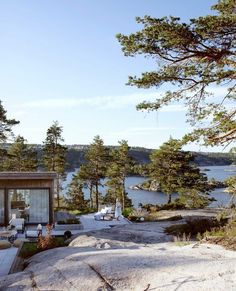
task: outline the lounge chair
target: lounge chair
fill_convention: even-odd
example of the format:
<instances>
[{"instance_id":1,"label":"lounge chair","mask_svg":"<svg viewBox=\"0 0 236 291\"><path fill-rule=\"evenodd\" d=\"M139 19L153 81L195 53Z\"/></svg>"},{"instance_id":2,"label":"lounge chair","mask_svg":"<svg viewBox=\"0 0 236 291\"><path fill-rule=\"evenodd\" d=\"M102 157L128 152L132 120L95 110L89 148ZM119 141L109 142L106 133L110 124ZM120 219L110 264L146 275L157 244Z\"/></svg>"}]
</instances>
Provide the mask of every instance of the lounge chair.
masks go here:
<instances>
[{"instance_id":1,"label":"lounge chair","mask_svg":"<svg viewBox=\"0 0 236 291\"><path fill-rule=\"evenodd\" d=\"M104 207L106 208L102 208L100 212L98 212L94 215L94 219L97 220L105 220L105 216L106 217L112 218L113 213L112 212L112 207Z\"/></svg>"},{"instance_id":2,"label":"lounge chair","mask_svg":"<svg viewBox=\"0 0 236 291\"><path fill-rule=\"evenodd\" d=\"M22 232L23 234L24 230L24 218L12 218L9 223L10 225L15 227L15 230L18 232Z\"/></svg>"}]
</instances>

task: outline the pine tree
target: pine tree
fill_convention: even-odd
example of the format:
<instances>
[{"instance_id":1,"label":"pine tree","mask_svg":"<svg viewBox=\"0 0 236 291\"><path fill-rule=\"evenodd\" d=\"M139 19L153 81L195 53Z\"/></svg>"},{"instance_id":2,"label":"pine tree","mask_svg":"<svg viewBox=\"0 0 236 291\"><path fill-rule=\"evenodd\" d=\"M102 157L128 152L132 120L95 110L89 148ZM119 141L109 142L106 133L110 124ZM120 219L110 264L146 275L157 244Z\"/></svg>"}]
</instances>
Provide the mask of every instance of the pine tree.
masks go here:
<instances>
[{"instance_id":1,"label":"pine tree","mask_svg":"<svg viewBox=\"0 0 236 291\"><path fill-rule=\"evenodd\" d=\"M177 192L181 195L182 199L187 196L189 199L192 195L192 200L198 198L199 200L207 198L205 195L209 189L207 178L204 174L200 173L200 169L193 165L194 157L192 153L185 151L181 151L182 144L179 140L171 139L162 145L159 149L154 151L150 156L151 161L150 166L150 178L159 182L160 187L163 192L168 195L168 203L171 203L172 194Z\"/></svg>"},{"instance_id":2,"label":"pine tree","mask_svg":"<svg viewBox=\"0 0 236 291\"><path fill-rule=\"evenodd\" d=\"M141 30L127 36L119 34L118 39L121 44L125 56L133 56L141 54L153 60L156 66L156 69L142 73L140 77L133 76L129 78L128 84L140 88L158 88L163 85L170 85L169 90L164 94L157 94L157 99L153 102L146 101L138 105L137 109L144 110L157 110L162 107L180 101L187 106L188 110L187 118L191 125L195 126L195 130L184 138L185 142L198 140L202 135L206 144L216 145L219 144L227 144L236 139L236 112L235 107L230 106L235 100L235 68L236 62L235 58L236 10L235 0L221 0L211 8L217 12L212 15L208 15L197 18L191 19L186 23L180 21L180 17L167 17L157 18L146 16L144 18L136 17L137 22L143 26ZM218 87L227 89L225 94L220 98L212 98L214 94L210 94L212 87L216 88Z\"/></svg>"},{"instance_id":3,"label":"pine tree","mask_svg":"<svg viewBox=\"0 0 236 291\"><path fill-rule=\"evenodd\" d=\"M10 146L7 153L7 157L4 163L4 169L8 171L16 171L20 172L25 171L37 171L38 162L37 159L37 151L31 146L27 144L25 139L21 136L17 136L14 143Z\"/></svg>"},{"instance_id":4,"label":"pine tree","mask_svg":"<svg viewBox=\"0 0 236 291\"><path fill-rule=\"evenodd\" d=\"M78 171L77 175L79 179L80 183L82 183L83 187L89 189L90 197L90 207L93 208L94 208L94 198L93 200L94 186L95 186L94 183L93 178L90 173L92 172L92 169L90 169L91 165L90 163L86 163L86 164L80 166L79 173Z\"/></svg>"},{"instance_id":5,"label":"pine tree","mask_svg":"<svg viewBox=\"0 0 236 291\"><path fill-rule=\"evenodd\" d=\"M0 99L0 170L2 171L4 170L3 166L6 158L7 156L7 150L5 144L5 143L10 136L12 136L12 127L20 122L13 119L8 119L7 116L7 112L4 108Z\"/></svg>"},{"instance_id":6,"label":"pine tree","mask_svg":"<svg viewBox=\"0 0 236 291\"><path fill-rule=\"evenodd\" d=\"M85 155L85 157L87 162L86 163L81 170L83 171L82 173L84 176L84 180L88 182L89 181L92 204L98 211L99 205L99 199L100 195L99 190L99 186L103 186L101 180L105 178L106 171L108 159L108 150L105 148L103 140L98 136L95 136L93 141L90 145ZM95 202L93 205L93 200L95 200ZM93 199L93 196L95 196L95 199ZM82 176L80 173L80 177Z\"/></svg>"},{"instance_id":7,"label":"pine tree","mask_svg":"<svg viewBox=\"0 0 236 291\"><path fill-rule=\"evenodd\" d=\"M107 174L108 180L105 184L109 187L106 195L104 198L104 202L109 202L114 204L117 197L121 201L123 209L132 205L132 201L128 197L127 193L125 189L125 181L126 177L130 172L133 164L130 156L129 155L129 147L127 141L121 140L123 141L119 141L119 145L118 149L113 150L111 154L111 162L108 167Z\"/></svg>"},{"instance_id":8,"label":"pine tree","mask_svg":"<svg viewBox=\"0 0 236 291\"><path fill-rule=\"evenodd\" d=\"M59 208L60 200L60 196L61 184L64 179L65 179L66 175L65 171L66 165L66 159L67 147L60 143L65 141L64 140L62 136L62 132L63 130L61 126L60 127L57 121L53 122L52 126L47 130L47 134L46 139L43 146L43 164L46 170L48 171L52 171L56 172L58 177L57 180L57 205Z\"/></svg>"},{"instance_id":9,"label":"pine tree","mask_svg":"<svg viewBox=\"0 0 236 291\"><path fill-rule=\"evenodd\" d=\"M82 211L86 209L87 207L88 202L89 201L85 200L83 190L83 183L81 183L79 178L78 175L73 175L73 177L68 189L67 196L67 202L71 209L72 208L74 210L80 210Z\"/></svg>"},{"instance_id":10,"label":"pine tree","mask_svg":"<svg viewBox=\"0 0 236 291\"><path fill-rule=\"evenodd\" d=\"M12 134L12 127L17 124L20 122L13 119L8 119L6 113L8 112L3 108L2 103L0 99L0 143L5 142L9 136L10 135Z\"/></svg>"}]
</instances>

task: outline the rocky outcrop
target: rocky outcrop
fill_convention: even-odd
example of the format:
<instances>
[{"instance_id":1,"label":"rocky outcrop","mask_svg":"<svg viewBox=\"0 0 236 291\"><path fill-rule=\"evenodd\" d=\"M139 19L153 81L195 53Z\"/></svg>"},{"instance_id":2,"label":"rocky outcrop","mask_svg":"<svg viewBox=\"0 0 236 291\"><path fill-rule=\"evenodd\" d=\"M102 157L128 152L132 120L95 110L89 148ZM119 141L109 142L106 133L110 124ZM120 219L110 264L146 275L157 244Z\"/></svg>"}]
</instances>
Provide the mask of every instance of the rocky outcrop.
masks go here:
<instances>
[{"instance_id":1,"label":"rocky outcrop","mask_svg":"<svg viewBox=\"0 0 236 291\"><path fill-rule=\"evenodd\" d=\"M129 189L134 190L141 190L157 192L161 191L160 185L158 181L154 180L148 180L144 182L136 185L133 185L129 186ZM220 188L225 188L226 186L224 182L215 180L216 179L212 179L208 181L208 185L209 185L211 189Z\"/></svg>"},{"instance_id":2,"label":"rocky outcrop","mask_svg":"<svg viewBox=\"0 0 236 291\"><path fill-rule=\"evenodd\" d=\"M218 181L214 179L212 179L208 181L208 185L213 189L218 188L225 188L226 186L226 184L222 181Z\"/></svg>"},{"instance_id":3,"label":"rocky outcrop","mask_svg":"<svg viewBox=\"0 0 236 291\"><path fill-rule=\"evenodd\" d=\"M148 180L144 182L136 185L133 185L129 186L129 189L134 190L141 190L157 192L162 190L161 189L158 181L154 180Z\"/></svg>"},{"instance_id":4,"label":"rocky outcrop","mask_svg":"<svg viewBox=\"0 0 236 291\"><path fill-rule=\"evenodd\" d=\"M201 245L195 243L180 247L175 244L165 241L172 239L163 233L163 228L173 222L162 222L158 223L151 223L135 224L82 234L73 240L68 247L54 249L40 253L30 259L28 267L22 272L9 275L0 279L0 290L79 290L153 290L229 290L234 290L236 283L236 252L227 251L218 246L210 245Z\"/></svg>"}]
</instances>

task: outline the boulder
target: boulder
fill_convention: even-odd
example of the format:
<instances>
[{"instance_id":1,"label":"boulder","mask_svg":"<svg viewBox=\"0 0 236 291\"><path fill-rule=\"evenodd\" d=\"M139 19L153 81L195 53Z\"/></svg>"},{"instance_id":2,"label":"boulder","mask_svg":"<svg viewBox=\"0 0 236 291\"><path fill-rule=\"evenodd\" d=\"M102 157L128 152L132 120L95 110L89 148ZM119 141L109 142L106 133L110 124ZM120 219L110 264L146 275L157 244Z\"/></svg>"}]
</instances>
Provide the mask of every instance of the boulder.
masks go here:
<instances>
[{"instance_id":1,"label":"boulder","mask_svg":"<svg viewBox=\"0 0 236 291\"><path fill-rule=\"evenodd\" d=\"M18 248L21 244L23 242L29 242L29 240L24 238L19 238L15 240L13 244L15 248L16 246Z\"/></svg>"},{"instance_id":2,"label":"boulder","mask_svg":"<svg viewBox=\"0 0 236 291\"><path fill-rule=\"evenodd\" d=\"M7 240L0 240L0 250L10 248L12 246L10 242Z\"/></svg>"}]
</instances>

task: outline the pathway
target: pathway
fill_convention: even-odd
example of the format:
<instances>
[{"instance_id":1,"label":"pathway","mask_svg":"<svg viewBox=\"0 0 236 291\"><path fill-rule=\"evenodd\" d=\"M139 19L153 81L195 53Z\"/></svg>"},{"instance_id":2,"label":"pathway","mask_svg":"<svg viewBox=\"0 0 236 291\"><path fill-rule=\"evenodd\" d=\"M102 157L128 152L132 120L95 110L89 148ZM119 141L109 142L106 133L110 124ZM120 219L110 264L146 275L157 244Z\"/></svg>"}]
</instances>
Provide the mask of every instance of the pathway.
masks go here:
<instances>
[{"instance_id":1,"label":"pathway","mask_svg":"<svg viewBox=\"0 0 236 291\"><path fill-rule=\"evenodd\" d=\"M94 217L94 213L91 214L83 215L79 217L82 224L84 228L84 231L91 230L98 230L106 228L109 228L113 226L119 225L123 225L130 224L130 223L127 219L123 218L122 217L119 221L114 219L112 220L95 220Z\"/></svg>"},{"instance_id":2,"label":"pathway","mask_svg":"<svg viewBox=\"0 0 236 291\"><path fill-rule=\"evenodd\" d=\"M12 247L7 249L1 250L0 251L0 277L8 274L10 270L12 264L16 255L18 249L14 247Z\"/></svg>"}]
</instances>

